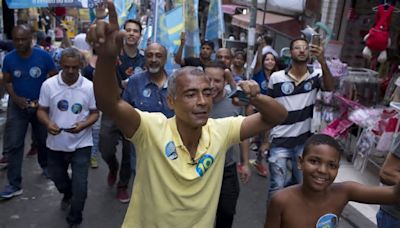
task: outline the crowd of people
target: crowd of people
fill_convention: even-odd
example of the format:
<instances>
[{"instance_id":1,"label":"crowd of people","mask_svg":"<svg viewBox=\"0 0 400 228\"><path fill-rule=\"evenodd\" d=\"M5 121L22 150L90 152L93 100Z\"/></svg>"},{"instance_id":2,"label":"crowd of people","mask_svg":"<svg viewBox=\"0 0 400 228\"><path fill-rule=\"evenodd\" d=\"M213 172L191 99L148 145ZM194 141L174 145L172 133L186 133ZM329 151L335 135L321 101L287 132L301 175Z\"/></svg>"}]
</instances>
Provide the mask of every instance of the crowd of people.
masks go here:
<instances>
[{"instance_id":1,"label":"crowd of people","mask_svg":"<svg viewBox=\"0 0 400 228\"><path fill-rule=\"evenodd\" d=\"M290 44L291 64L283 69L269 37L260 39L252 77L248 79L245 74L245 51L225 48L214 49L214 42L202 41L199 57L183 57L185 34L181 34L181 43L174 60L182 66L169 75L164 69L168 55L165 46L151 42L143 52L137 48L143 27L137 20L127 20L120 31L114 5L108 2L109 22L97 20L81 38L75 37L74 46L62 46L58 55L32 45L34 32L27 24L14 26L12 37L14 48L5 57L2 70L5 89L10 96L5 127L2 163L7 163L8 184L0 192L1 199L10 199L22 194L22 166L25 137L30 123L38 155L38 160L44 175L53 181L58 191L63 195L60 205L62 210L68 210L67 221L71 228L82 224L84 207L88 192L88 169L98 167L96 158L98 151L108 167L107 185L116 187L116 197L120 202L129 204L122 227L232 227L240 190L239 181L248 182L251 175L250 163L254 165L259 175L270 178L265 227L336 227L341 213L348 201L379 204L384 204L378 214L379 227L392 227L400 221L391 212L399 212L398 207L385 205L400 203L399 166L400 142L393 149L381 172L382 181L390 186L366 186L353 182L333 183L338 172L342 149L337 141L330 136L311 133L311 120L318 90L333 91L334 81L325 60L323 46L311 44L304 38L293 39ZM314 69L308 65L311 56L321 65L321 69ZM257 159L249 162L249 152L252 147L257 151ZM116 156L119 140L122 144L120 162ZM134 185L131 197L127 189L132 178ZM240 153L239 162L235 158L235 153Z\"/></svg>"}]
</instances>

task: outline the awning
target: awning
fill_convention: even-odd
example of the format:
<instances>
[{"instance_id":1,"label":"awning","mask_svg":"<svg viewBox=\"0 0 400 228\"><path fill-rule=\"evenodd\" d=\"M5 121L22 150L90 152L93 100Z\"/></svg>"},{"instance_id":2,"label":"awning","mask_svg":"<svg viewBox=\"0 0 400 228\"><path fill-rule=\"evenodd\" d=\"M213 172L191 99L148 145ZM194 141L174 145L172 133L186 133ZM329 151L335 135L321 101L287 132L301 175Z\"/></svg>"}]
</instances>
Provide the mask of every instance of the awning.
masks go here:
<instances>
[{"instance_id":1,"label":"awning","mask_svg":"<svg viewBox=\"0 0 400 228\"><path fill-rule=\"evenodd\" d=\"M276 14L268 12L265 12L265 18L263 24L264 12L258 9L257 13L256 26L256 30L261 33L263 25L274 30L275 31L283 34L291 38L296 37L300 35L301 26L299 22L293 17ZM233 15L232 21L232 25L238 26L247 30L249 26L250 17L250 13L247 14L241 14Z\"/></svg>"},{"instance_id":2,"label":"awning","mask_svg":"<svg viewBox=\"0 0 400 228\"><path fill-rule=\"evenodd\" d=\"M232 4L223 4L222 7L222 12L226 14L233 15L236 13L236 9L239 8L240 8L244 9L248 7L240 5Z\"/></svg>"}]
</instances>

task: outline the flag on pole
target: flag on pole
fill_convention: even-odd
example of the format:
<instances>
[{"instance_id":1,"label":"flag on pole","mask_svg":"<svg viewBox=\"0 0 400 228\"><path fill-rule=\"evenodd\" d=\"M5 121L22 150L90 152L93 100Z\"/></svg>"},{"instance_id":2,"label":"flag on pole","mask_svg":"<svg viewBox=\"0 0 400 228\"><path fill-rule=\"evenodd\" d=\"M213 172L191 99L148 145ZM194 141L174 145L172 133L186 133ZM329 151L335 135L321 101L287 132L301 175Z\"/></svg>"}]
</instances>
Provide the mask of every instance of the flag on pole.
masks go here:
<instances>
[{"instance_id":1,"label":"flag on pole","mask_svg":"<svg viewBox=\"0 0 400 228\"><path fill-rule=\"evenodd\" d=\"M223 37L224 29L224 22L223 18L221 0L210 0L208 15L206 28L205 39L208 40L213 41L216 46L218 43L218 39ZM217 45L214 49L218 49Z\"/></svg>"},{"instance_id":2,"label":"flag on pole","mask_svg":"<svg viewBox=\"0 0 400 228\"><path fill-rule=\"evenodd\" d=\"M128 9L128 14L126 19L136 19L137 15L137 6L134 2L130 5L132 6Z\"/></svg>"},{"instance_id":3,"label":"flag on pole","mask_svg":"<svg viewBox=\"0 0 400 228\"><path fill-rule=\"evenodd\" d=\"M129 15L130 11L134 5L133 0L113 0L116 10L118 17L118 22L121 27L127 19L133 19L135 18L130 18L127 16L133 16L131 15L133 14Z\"/></svg>"},{"instance_id":4,"label":"flag on pole","mask_svg":"<svg viewBox=\"0 0 400 228\"><path fill-rule=\"evenodd\" d=\"M184 32L183 12L183 8L181 5L167 12L165 16L165 24L168 35L169 43L170 46L172 46L172 50L176 51L180 44L180 35L183 30Z\"/></svg>"},{"instance_id":5,"label":"flag on pole","mask_svg":"<svg viewBox=\"0 0 400 228\"><path fill-rule=\"evenodd\" d=\"M185 0L183 6L184 15L185 31L186 35L185 52L185 56L198 56L200 51L200 41L198 19L198 9L199 1L197 0Z\"/></svg>"}]
</instances>

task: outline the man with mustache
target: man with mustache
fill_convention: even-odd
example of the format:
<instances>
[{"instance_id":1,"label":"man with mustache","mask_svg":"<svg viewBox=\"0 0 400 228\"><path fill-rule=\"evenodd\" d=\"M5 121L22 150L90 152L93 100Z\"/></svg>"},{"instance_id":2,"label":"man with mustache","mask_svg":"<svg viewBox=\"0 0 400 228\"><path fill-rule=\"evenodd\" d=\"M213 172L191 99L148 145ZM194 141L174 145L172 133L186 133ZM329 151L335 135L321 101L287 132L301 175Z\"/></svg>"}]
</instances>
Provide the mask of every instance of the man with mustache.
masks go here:
<instances>
[{"instance_id":1,"label":"man with mustache","mask_svg":"<svg viewBox=\"0 0 400 228\"><path fill-rule=\"evenodd\" d=\"M311 122L313 115L313 110L318 90L330 91L334 89L334 80L326 63L322 45L309 44L307 40L303 38L296 38L290 42L290 51L292 60L292 64L287 69L275 72L270 77L267 94L274 98L288 110L288 117L282 125L277 126L272 129L270 138L272 138L268 158L271 181L269 192L270 196L277 191L290 185L301 183L302 176L297 164L297 159L302 153L305 141L311 136ZM321 69L308 68L308 63L311 55L321 64Z\"/></svg>"}]
</instances>

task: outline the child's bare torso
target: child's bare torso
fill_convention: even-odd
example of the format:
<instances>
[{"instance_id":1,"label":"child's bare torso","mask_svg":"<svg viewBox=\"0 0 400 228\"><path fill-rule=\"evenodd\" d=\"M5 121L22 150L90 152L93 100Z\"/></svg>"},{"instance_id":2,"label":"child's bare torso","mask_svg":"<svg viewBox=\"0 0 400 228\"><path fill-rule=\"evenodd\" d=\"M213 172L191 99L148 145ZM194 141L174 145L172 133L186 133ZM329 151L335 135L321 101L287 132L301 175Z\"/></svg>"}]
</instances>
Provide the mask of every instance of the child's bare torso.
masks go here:
<instances>
[{"instance_id":1,"label":"child's bare torso","mask_svg":"<svg viewBox=\"0 0 400 228\"><path fill-rule=\"evenodd\" d=\"M301 191L299 186L295 186L292 188L285 189L288 191L285 195L286 206L283 208L281 216L281 227L299 228L328 227L327 225L337 223L343 209L347 203L348 199L338 186L332 185L332 187L323 194L310 198L305 198ZM318 220L319 222L319 226L317 226ZM320 218L325 215L325 218Z\"/></svg>"}]
</instances>

